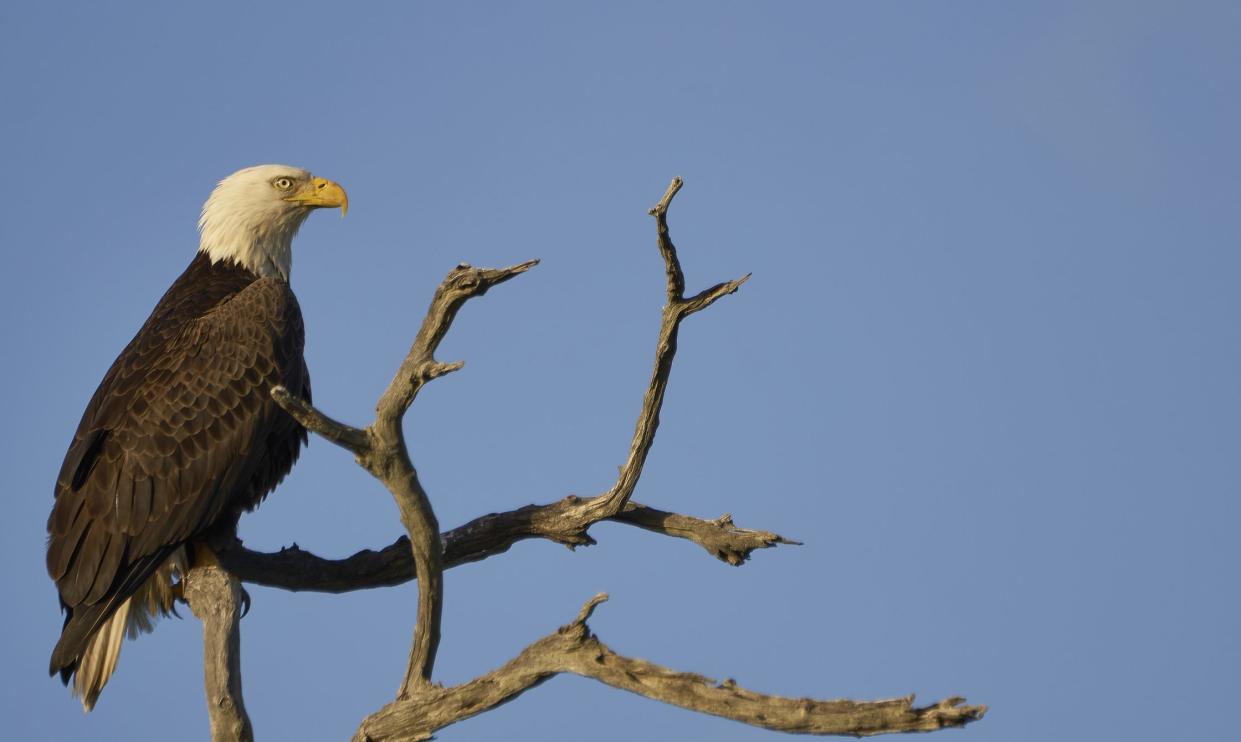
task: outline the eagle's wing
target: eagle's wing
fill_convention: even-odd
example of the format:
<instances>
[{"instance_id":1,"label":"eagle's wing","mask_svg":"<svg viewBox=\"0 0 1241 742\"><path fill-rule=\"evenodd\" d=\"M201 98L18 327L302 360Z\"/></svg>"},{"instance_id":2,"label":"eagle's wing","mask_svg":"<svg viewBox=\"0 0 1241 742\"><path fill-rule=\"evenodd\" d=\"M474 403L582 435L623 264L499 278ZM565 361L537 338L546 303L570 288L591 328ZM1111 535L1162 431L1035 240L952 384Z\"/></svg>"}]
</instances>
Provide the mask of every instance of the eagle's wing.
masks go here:
<instances>
[{"instance_id":1,"label":"eagle's wing","mask_svg":"<svg viewBox=\"0 0 1241 742\"><path fill-rule=\"evenodd\" d=\"M273 279L260 279L187 321L174 321L158 309L109 371L86 410L56 482L56 500L48 524L47 566L67 613L65 630L52 658L52 672L70 668L97 627L156 570L172 550L220 521L256 504L290 470L306 433L270 399L270 388L283 384L296 394L309 394L308 380L302 356L303 330L299 306L287 284Z\"/></svg>"}]
</instances>

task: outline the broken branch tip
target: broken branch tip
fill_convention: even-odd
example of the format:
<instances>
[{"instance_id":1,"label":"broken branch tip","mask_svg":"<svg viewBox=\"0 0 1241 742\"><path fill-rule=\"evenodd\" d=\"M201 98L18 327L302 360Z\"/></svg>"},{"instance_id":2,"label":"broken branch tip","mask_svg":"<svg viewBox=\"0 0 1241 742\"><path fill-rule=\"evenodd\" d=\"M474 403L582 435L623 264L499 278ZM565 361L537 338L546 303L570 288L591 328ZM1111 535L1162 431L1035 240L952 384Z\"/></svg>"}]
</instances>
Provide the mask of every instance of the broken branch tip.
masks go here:
<instances>
[{"instance_id":1,"label":"broken branch tip","mask_svg":"<svg viewBox=\"0 0 1241 742\"><path fill-rule=\"evenodd\" d=\"M591 616L598 605L609 600L609 595L604 592L600 592L587 601L583 606L572 625L583 625Z\"/></svg>"}]
</instances>

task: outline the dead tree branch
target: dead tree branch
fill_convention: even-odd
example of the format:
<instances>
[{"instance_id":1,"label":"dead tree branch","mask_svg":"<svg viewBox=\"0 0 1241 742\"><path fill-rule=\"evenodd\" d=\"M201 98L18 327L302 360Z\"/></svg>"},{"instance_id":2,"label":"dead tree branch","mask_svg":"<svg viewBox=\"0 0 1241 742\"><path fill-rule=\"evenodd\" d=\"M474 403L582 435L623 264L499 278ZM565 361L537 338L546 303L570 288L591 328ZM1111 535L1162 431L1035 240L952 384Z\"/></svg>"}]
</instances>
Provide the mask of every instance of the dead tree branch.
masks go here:
<instances>
[{"instance_id":1,"label":"dead tree branch","mask_svg":"<svg viewBox=\"0 0 1241 742\"><path fill-rule=\"evenodd\" d=\"M402 584L417 577L408 539L405 535L381 550L363 550L343 559L325 559L295 545L271 553L249 550L238 541L216 551L220 562L241 581L288 590L336 593ZM529 505L513 511L485 515L440 535L444 549L443 564L445 569L503 554L516 542L539 537L573 547L596 543L586 530L595 522L581 515L580 498L571 496L547 505ZM630 501L622 511L607 521L631 525L663 535L685 539L698 544L712 556L736 567L744 563L754 550L801 543L774 533L737 527L727 514L713 521L672 513Z\"/></svg>"},{"instance_id":2,"label":"dead tree branch","mask_svg":"<svg viewBox=\"0 0 1241 742\"><path fill-rule=\"evenodd\" d=\"M514 698L560 673L573 673L662 702L778 731L803 734L865 736L898 732L928 731L963 726L984 716L986 706L963 706L964 698L951 698L927 707L913 707L913 697L877 701L819 700L764 695L742 688L730 679L720 682L696 674L675 671L659 665L615 653L592 634L586 623L596 606L608 598L601 593L586 603L574 621L530 645L511 661L491 673L451 688L430 687L390 704L363 721L353 738L354 742L409 742L429 739L437 730L484 712Z\"/></svg>"},{"instance_id":3,"label":"dead tree branch","mask_svg":"<svg viewBox=\"0 0 1241 742\"><path fill-rule=\"evenodd\" d=\"M205 687L213 742L253 742L254 737L251 723L244 706L240 660L240 618L243 592L238 579L217 565L204 565L191 568L182 581L182 593L192 612L203 623Z\"/></svg>"},{"instance_id":4,"label":"dead tree branch","mask_svg":"<svg viewBox=\"0 0 1241 742\"><path fill-rule=\"evenodd\" d=\"M252 553L238 543L222 551L224 564L252 581L295 589L341 591L420 578L418 611L407 673L396 700L362 722L356 740L422 740L441 728L487 710L560 673L574 673L674 705L780 731L815 734L865 735L957 727L982 717L984 706L961 706L962 699L952 698L930 707L914 708L911 698L872 702L822 701L767 696L739 688L731 679L721 683L614 653L594 637L585 623L596 605L607 598L601 594L587 603L575 621L532 645L497 671L452 688L437 687L430 681L439 637L443 568L504 552L518 540L543 537L572 547L594 543L587 530L601 520L612 520L695 541L722 560L740 565L754 549L791 542L775 534L737 529L727 515L713 522L661 511L630 502L655 436L683 319L738 289L750 276L718 284L686 299L684 275L668 231L667 209L683 183L677 177L650 213L656 218L659 248L665 264L666 293L653 368L626 460L612 488L595 498L569 497L554 503L484 516L441 536L431 505L410 459L400 421L424 384L462 366L438 362L433 355L461 306L472 297L531 268L536 260L499 270L458 266L440 285L410 351L377 406L375 422L363 430L339 423L280 389L272 390L276 400L308 429L353 452L358 463L383 482L396 499L408 536L379 552L361 552L345 560L327 561L296 548L273 554Z\"/></svg>"},{"instance_id":5,"label":"dead tree branch","mask_svg":"<svg viewBox=\"0 0 1241 742\"><path fill-rule=\"evenodd\" d=\"M375 421L363 431L335 421L301 400L296 400L282 388L273 389L273 397L306 428L353 452L358 463L383 483L396 499L416 572L420 575L417 618L406 676L397 697L406 697L417 687L429 685L439 641L442 606L442 549L438 522L409 455L402 426L402 418L423 386L429 381L461 368L463 363L440 363L433 356L463 303L533 267L539 261L533 260L503 269L476 268L462 263L448 275L437 289L421 327L397 373L377 404Z\"/></svg>"},{"instance_id":6,"label":"dead tree branch","mask_svg":"<svg viewBox=\"0 0 1241 742\"><path fill-rule=\"evenodd\" d=\"M593 522L613 517L622 512L637 485L659 424L659 418L676 351L679 327L684 318L709 306L723 296L734 293L749 279L749 275L711 287L688 299L684 298L684 275L668 230L667 212L672 200L683 185L683 180L677 176L671 183L662 198L649 212L657 221L658 245L665 264L666 280L666 302L662 314L654 366L637 423L626 463L622 466L615 484L604 496L582 501L582 513Z\"/></svg>"}]
</instances>

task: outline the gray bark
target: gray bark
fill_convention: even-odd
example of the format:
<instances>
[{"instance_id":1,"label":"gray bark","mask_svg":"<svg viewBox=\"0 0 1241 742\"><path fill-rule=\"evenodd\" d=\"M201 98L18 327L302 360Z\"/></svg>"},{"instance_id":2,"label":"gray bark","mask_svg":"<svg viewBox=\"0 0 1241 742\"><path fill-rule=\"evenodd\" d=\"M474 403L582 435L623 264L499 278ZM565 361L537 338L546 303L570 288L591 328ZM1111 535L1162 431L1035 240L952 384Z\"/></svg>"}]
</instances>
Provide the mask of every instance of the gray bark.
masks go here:
<instances>
[{"instance_id":1,"label":"gray bark","mask_svg":"<svg viewBox=\"0 0 1241 742\"><path fill-rule=\"evenodd\" d=\"M209 564L192 567L182 581L182 593L192 612L203 623L205 688L213 742L253 742L254 737L251 723L244 706L240 660L240 619L243 594L240 582L219 565Z\"/></svg>"},{"instance_id":2,"label":"gray bark","mask_svg":"<svg viewBox=\"0 0 1241 742\"><path fill-rule=\"evenodd\" d=\"M407 535L378 551L364 550L344 559L325 559L295 545L270 553L249 550L239 540L216 551L220 562L241 581L294 591L339 592L398 585L418 578ZM441 535L444 569L502 554L518 541L540 537L573 548L597 543L587 532L597 509L583 505L583 498L571 496L547 505L530 505L510 512L487 514ZM621 512L605 520L631 525L656 533L692 541L716 558L735 567L743 564L754 550L801 543L774 533L737 527L729 514L710 520L663 511L630 500Z\"/></svg>"},{"instance_id":3,"label":"gray bark","mask_svg":"<svg viewBox=\"0 0 1241 742\"><path fill-rule=\"evenodd\" d=\"M964 725L984 716L985 706L962 706L962 698L951 698L927 707L913 707L913 697L867 702L776 697L745 690L730 679L720 682L697 674L675 671L646 661L618 655L593 635L586 623L595 607L608 598L604 593L589 600L573 622L527 647L517 657L491 673L451 688L432 687L388 705L364 720L353 738L354 742L407 742L430 739L435 731L509 701L557 674L572 673L658 701L776 731L802 734L864 736L897 732L931 731Z\"/></svg>"}]
</instances>

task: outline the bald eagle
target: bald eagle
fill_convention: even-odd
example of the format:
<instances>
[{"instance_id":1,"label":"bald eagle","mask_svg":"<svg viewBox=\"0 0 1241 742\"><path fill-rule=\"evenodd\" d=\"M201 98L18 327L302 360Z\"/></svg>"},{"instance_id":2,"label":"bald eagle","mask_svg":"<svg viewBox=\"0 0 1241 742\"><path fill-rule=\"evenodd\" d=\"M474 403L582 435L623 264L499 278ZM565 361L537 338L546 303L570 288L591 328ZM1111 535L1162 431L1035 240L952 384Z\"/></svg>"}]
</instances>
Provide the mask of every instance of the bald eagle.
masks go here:
<instances>
[{"instance_id":1,"label":"bald eagle","mask_svg":"<svg viewBox=\"0 0 1241 742\"><path fill-rule=\"evenodd\" d=\"M123 636L151 630L154 619L171 611L175 594L173 580L186 571L193 543L235 528L240 513L254 508L288 473L306 441L306 431L272 401L269 390L278 384L309 401L311 385L303 356L303 320L289 283L292 238L313 208L348 206L342 186L293 166L263 165L238 171L217 184L201 211L199 251L183 274L169 288L139 331L111 366L87 406L71 442L55 484L55 500L48 522L47 569L57 587L65 621L49 665L90 711L115 668Z\"/></svg>"}]
</instances>

